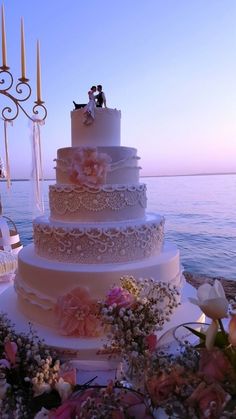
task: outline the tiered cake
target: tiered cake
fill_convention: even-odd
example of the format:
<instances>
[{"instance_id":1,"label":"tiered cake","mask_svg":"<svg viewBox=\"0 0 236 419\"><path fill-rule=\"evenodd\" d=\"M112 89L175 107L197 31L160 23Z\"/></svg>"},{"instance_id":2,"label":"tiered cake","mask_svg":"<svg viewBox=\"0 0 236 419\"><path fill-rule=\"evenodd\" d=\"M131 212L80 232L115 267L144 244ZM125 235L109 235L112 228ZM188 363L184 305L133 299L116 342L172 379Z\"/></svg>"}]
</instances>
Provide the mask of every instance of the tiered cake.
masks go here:
<instances>
[{"instance_id":1,"label":"tiered cake","mask_svg":"<svg viewBox=\"0 0 236 419\"><path fill-rule=\"evenodd\" d=\"M118 284L121 276L131 275L137 278L152 277L158 281L168 281L180 288L181 276L180 272L179 251L174 245L164 244L164 218L158 215L146 213L146 185L139 182L139 160L136 149L120 146L120 110L97 108L94 123L89 126L83 124L83 109L72 111L72 147L59 149L57 153L56 166L56 184L50 186L49 196L50 216L36 218L33 223L34 233L34 244L26 247L19 253L19 265L15 283L20 311L30 319L45 326L57 329L58 325L56 307L61 298L79 288L95 299L101 299L112 285ZM79 337L87 340L89 333L85 332Z\"/></svg>"}]
</instances>

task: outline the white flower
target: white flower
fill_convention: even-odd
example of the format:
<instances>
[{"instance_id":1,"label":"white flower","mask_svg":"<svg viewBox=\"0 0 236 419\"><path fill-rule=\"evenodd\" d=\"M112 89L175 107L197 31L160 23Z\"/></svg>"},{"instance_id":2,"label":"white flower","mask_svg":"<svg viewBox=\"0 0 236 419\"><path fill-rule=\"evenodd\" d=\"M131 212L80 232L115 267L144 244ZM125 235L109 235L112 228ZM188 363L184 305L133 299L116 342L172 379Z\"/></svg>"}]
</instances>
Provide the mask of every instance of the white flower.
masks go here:
<instances>
[{"instance_id":1,"label":"white flower","mask_svg":"<svg viewBox=\"0 0 236 419\"><path fill-rule=\"evenodd\" d=\"M43 407L42 408L34 417L34 419L48 419L49 415L48 417L49 410L48 410Z\"/></svg>"},{"instance_id":2,"label":"white flower","mask_svg":"<svg viewBox=\"0 0 236 419\"><path fill-rule=\"evenodd\" d=\"M58 382L55 385L55 387L59 394L61 398L62 402L64 402L69 397L72 392L72 387L69 382L64 381L61 377Z\"/></svg>"},{"instance_id":3,"label":"white flower","mask_svg":"<svg viewBox=\"0 0 236 419\"><path fill-rule=\"evenodd\" d=\"M207 283L200 286L197 291L197 298L199 299L189 298L192 303L198 305L201 309L205 315L214 320L220 319L226 317L227 317L228 309L229 304L226 298L224 290L221 284L218 280L215 280L213 286Z\"/></svg>"}]
</instances>

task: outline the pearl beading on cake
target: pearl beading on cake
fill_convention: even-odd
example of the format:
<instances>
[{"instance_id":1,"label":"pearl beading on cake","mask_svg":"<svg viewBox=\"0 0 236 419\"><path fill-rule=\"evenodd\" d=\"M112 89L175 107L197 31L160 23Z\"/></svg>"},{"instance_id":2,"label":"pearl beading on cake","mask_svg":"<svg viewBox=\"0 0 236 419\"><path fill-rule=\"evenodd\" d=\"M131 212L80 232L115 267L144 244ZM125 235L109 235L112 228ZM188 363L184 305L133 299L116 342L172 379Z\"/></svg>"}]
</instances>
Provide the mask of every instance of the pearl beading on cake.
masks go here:
<instances>
[{"instance_id":1,"label":"pearl beading on cake","mask_svg":"<svg viewBox=\"0 0 236 419\"><path fill-rule=\"evenodd\" d=\"M110 216L110 220L115 219L141 218L144 214L147 200L146 195L146 185L143 184L131 186L125 185L105 185L96 188L92 188L87 186L71 185L51 185L49 188L49 200L51 215L52 218L59 219L63 214L63 220L71 220L72 216L79 221L81 217L81 213L83 213L83 219L96 221L96 213L106 211L105 218ZM123 216L123 209L132 208L132 210L128 212ZM118 216L111 212L121 212Z\"/></svg>"},{"instance_id":2,"label":"pearl beading on cake","mask_svg":"<svg viewBox=\"0 0 236 419\"><path fill-rule=\"evenodd\" d=\"M86 226L62 226L50 223L42 217L35 220L33 225L34 229L34 233L35 253L48 259L72 263L92 264L101 263L126 262L145 259L160 252L162 247L164 235L164 217L153 217L151 219L137 223L126 223L119 226L115 225L105 226L103 222L95 227L91 224Z\"/></svg>"}]
</instances>

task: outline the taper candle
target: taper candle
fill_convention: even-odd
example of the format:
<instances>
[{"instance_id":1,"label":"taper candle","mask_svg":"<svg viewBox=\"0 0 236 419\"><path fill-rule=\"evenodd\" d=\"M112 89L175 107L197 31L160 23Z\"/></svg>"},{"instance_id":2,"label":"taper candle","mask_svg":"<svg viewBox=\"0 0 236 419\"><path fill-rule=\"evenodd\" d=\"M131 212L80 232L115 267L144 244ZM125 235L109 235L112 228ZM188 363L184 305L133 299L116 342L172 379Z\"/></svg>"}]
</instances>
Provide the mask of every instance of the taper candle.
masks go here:
<instances>
[{"instance_id":1,"label":"taper candle","mask_svg":"<svg viewBox=\"0 0 236 419\"><path fill-rule=\"evenodd\" d=\"M6 45L6 41L5 24L5 20L4 5L2 5L1 11L2 31L2 65L3 67L7 67L7 58Z\"/></svg>"},{"instance_id":2,"label":"taper candle","mask_svg":"<svg viewBox=\"0 0 236 419\"><path fill-rule=\"evenodd\" d=\"M25 47L24 30L24 22L22 17L21 19L21 77L22 79L26 79L26 71L25 54Z\"/></svg>"},{"instance_id":3,"label":"taper candle","mask_svg":"<svg viewBox=\"0 0 236 419\"><path fill-rule=\"evenodd\" d=\"M42 102L41 95L41 74L40 57L40 48L39 41L37 41L37 102Z\"/></svg>"}]
</instances>

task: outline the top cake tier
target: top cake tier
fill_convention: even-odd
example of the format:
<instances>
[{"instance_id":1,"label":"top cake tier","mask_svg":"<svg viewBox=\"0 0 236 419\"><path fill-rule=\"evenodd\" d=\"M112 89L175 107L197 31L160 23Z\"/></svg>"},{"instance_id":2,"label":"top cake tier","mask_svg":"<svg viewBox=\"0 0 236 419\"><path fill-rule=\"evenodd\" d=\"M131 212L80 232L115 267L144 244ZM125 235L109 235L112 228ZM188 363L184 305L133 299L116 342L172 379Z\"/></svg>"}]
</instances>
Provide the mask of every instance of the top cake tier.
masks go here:
<instances>
[{"instance_id":1,"label":"top cake tier","mask_svg":"<svg viewBox=\"0 0 236 419\"><path fill-rule=\"evenodd\" d=\"M120 146L120 129L121 113L118 109L100 108L95 108L95 117L94 122L90 125L84 125L84 108L81 109L73 110L71 113L71 131L72 147L95 146Z\"/></svg>"}]
</instances>

